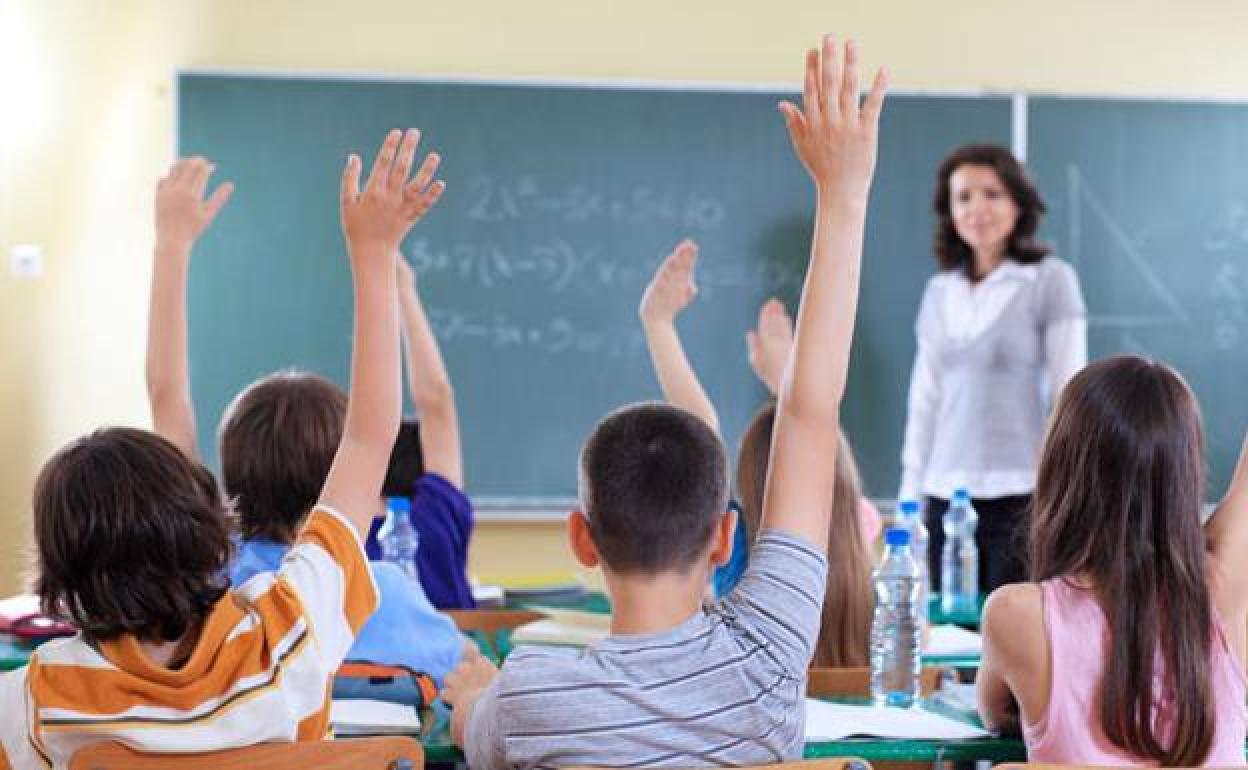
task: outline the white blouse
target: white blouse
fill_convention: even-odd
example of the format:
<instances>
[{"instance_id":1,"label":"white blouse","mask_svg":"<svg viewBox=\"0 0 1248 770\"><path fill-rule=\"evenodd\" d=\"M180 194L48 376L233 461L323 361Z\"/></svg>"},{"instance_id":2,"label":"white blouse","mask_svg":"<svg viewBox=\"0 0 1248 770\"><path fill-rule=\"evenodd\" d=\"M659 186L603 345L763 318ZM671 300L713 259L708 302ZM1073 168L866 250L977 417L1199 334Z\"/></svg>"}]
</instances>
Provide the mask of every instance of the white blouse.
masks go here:
<instances>
[{"instance_id":1,"label":"white blouse","mask_svg":"<svg viewBox=\"0 0 1248 770\"><path fill-rule=\"evenodd\" d=\"M927 284L916 323L917 351L910 386L902 459L903 471L899 499L916 499L924 495L948 499L956 488L965 486L973 497L992 498L1029 493L1034 488L1035 466L1052 397L1087 361L1086 311L1076 274L1069 264L1054 257L1048 257L1027 266L1008 259L982 280L973 285L962 270L945 271L932 277Z\"/></svg>"}]
</instances>

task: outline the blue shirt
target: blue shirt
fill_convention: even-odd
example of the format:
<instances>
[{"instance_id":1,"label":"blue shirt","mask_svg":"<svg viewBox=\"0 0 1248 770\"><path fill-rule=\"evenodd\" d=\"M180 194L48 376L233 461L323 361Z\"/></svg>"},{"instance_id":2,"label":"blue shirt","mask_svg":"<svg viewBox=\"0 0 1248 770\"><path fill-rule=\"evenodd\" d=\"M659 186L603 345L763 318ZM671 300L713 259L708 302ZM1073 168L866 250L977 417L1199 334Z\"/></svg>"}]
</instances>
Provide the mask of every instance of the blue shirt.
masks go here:
<instances>
[{"instance_id":1,"label":"blue shirt","mask_svg":"<svg viewBox=\"0 0 1248 770\"><path fill-rule=\"evenodd\" d=\"M373 561L370 565L380 596L379 608L364 625L347 655L346 660L404 666L414 671L429 674L441 686L443 677L456 666L461 658L465 639L450 618L437 611L429 602L419 584L411 580L394 564ZM241 542L230 574L232 585L240 585L258 573L276 571L290 546L261 538Z\"/></svg>"},{"instance_id":2,"label":"blue shirt","mask_svg":"<svg viewBox=\"0 0 1248 770\"><path fill-rule=\"evenodd\" d=\"M420 537L416 560L422 586L430 602L439 609L471 609L476 607L466 572L467 555L474 519L472 504L460 489L439 474L426 473L415 482L412 495L410 521ZM382 556L377 534L384 520L375 517L366 542L366 550L370 559L379 560Z\"/></svg>"}]
</instances>

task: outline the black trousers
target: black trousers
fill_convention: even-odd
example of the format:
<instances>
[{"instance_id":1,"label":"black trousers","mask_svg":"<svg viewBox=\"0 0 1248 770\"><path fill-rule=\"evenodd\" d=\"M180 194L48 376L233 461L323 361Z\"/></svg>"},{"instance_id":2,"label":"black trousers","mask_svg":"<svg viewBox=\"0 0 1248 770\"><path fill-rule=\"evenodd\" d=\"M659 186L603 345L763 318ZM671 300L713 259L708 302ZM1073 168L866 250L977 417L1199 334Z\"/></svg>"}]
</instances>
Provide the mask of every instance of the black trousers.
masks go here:
<instances>
[{"instance_id":1,"label":"black trousers","mask_svg":"<svg viewBox=\"0 0 1248 770\"><path fill-rule=\"evenodd\" d=\"M1028 510L1031 500L1030 494L988 499L972 498L972 504L978 516L976 535L980 592L986 594L1003 584L1026 581L1025 542ZM929 573L933 594L941 589L941 557L945 537L942 522L949 500L928 497L924 520L929 532L928 555Z\"/></svg>"}]
</instances>

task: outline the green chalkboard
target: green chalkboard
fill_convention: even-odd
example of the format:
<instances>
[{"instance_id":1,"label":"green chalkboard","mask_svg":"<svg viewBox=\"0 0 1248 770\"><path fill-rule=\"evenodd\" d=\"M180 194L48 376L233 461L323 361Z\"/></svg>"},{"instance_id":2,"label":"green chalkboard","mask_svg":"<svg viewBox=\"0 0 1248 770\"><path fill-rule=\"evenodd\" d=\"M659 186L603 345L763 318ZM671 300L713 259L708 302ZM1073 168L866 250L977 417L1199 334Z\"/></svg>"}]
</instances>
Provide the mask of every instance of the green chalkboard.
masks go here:
<instances>
[{"instance_id":1,"label":"green chalkboard","mask_svg":"<svg viewBox=\"0 0 1248 770\"><path fill-rule=\"evenodd\" d=\"M1244 383L1248 370L1248 105L1112 100L1036 98L1029 103L1029 164L1051 203L1046 235L1079 272L1089 311L1089 354L1092 359L1119 353L1136 353L1160 359L1178 368L1195 391L1204 412L1211 478L1210 499L1217 499L1228 482L1248 420Z\"/></svg>"},{"instance_id":2,"label":"green chalkboard","mask_svg":"<svg viewBox=\"0 0 1248 770\"><path fill-rule=\"evenodd\" d=\"M657 261L683 236L701 244L700 298L680 322L692 358L719 410L730 448L763 396L744 359L744 337L763 298L777 293L794 306L807 260L813 190L791 153L775 103L779 94L766 92L296 78L185 74L178 79L179 153L205 155L217 162L219 177L237 182L236 195L194 257L190 291L192 376L200 423L212 427L233 393L260 374L292 365L346 381L351 321L350 281L337 220L337 185L348 151L370 153L389 127L417 126L443 155L448 193L405 244L455 383L464 431L468 491L483 505L546 504L574 496L577 448L596 419L621 403L659 397L635 316L640 293ZM929 201L934 167L951 147L969 140L1009 142L1010 99L897 95L886 105L879 168L871 209L860 314L845 419L871 494L890 495L896 486L907 382L913 354L913 320L924 282L931 272ZM214 458L210 429L203 429L205 456Z\"/></svg>"}]
</instances>

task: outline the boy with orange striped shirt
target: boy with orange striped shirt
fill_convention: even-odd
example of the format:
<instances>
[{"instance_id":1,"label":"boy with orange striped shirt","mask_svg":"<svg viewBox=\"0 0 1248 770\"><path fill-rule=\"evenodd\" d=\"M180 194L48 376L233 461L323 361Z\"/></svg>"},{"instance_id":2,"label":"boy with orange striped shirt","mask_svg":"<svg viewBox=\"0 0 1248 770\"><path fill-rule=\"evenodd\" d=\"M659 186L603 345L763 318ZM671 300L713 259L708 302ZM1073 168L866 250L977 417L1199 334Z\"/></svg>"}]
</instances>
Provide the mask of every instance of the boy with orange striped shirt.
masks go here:
<instances>
[{"instance_id":1,"label":"boy with orange striped shirt","mask_svg":"<svg viewBox=\"0 0 1248 770\"><path fill-rule=\"evenodd\" d=\"M314 740L328 733L329 682L360 628L378 604L363 548L401 416L399 339L394 260L400 240L437 200L445 186L432 180L439 158L431 153L409 181L419 134L393 131L382 146L363 191L359 190L360 160L352 155L343 174L341 212L354 280L356 317L351 390L343 436L319 501L278 573L249 581L244 590L230 592L225 569L232 551L225 508L211 475L170 442L145 430L106 428L69 444L45 465L35 486L34 515L39 562L38 590L46 611L77 624L79 636L40 647L28 667L0 677L0 767L65 767L78 749L100 741L119 741L146 753L186 753L238 747L266 741ZM202 161L174 167L189 178L165 181L187 185L201 197L212 168ZM189 225L203 230L230 194L225 184L203 203Z\"/></svg>"}]
</instances>

